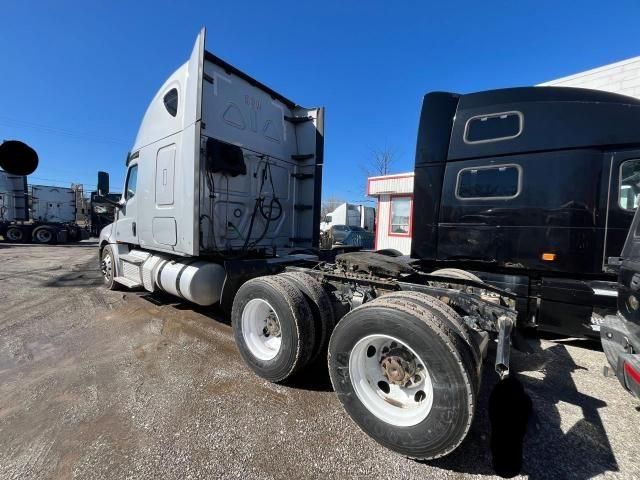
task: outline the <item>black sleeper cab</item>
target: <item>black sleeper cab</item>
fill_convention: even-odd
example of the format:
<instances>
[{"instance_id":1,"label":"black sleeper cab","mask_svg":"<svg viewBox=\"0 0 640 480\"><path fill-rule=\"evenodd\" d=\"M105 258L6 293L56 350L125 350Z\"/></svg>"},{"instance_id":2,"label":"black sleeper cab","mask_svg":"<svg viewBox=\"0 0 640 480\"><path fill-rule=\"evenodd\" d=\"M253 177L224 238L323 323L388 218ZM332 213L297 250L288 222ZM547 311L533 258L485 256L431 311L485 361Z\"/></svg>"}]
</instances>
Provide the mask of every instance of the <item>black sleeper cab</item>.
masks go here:
<instances>
[{"instance_id":1,"label":"black sleeper cab","mask_svg":"<svg viewBox=\"0 0 640 480\"><path fill-rule=\"evenodd\" d=\"M618 279L618 314L606 316L601 329L601 337L603 348L609 363L622 385L636 397L640 398L640 214L637 210L622 252L622 259Z\"/></svg>"},{"instance_id":2,"label":"black sleeper cab","mask_svg":"<svg viewBox=\"0 0 640 480\"><path fill-rule=\"evenodd\" d=\"M424 97L419 128L415 166L412 255L428 268L454 267L472 271L487 282L517 293L520 320L539 329L572 336L597 335L605 315L616 311L616 267L640 194L640 99L593 90L553 87L523 87L462 95L442 92L429 93Z\"/></svg>"}]
</instances>

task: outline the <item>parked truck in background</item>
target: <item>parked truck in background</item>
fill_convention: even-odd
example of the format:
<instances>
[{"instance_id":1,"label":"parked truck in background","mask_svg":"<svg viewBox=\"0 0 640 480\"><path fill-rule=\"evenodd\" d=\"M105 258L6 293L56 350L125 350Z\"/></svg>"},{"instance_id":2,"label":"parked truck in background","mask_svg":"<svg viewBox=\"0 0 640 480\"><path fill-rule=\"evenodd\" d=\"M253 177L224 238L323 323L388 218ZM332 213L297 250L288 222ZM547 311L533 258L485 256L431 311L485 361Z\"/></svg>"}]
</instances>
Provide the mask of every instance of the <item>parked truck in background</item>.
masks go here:
<instances>
[{"instance_id":1,"label":"parked truck in background","mask_svg":"<svg viewBox=\"0 0 640 480\"><path fill-rule=\"evenodd\" d=\"M333 225L343 225L351 227L360 227L372 233L375 227L375 208L360 204L342 203L333 210L325 215L320 224L320 228L322 232L328 232Z\"/></svg>"},{"instance_id":2,"label":"parked truck in background","mask_svg":"<svg viewBox=\"0 0 640 480\"><path fill-rule=\"evenodd\" d=\"M11 242L32 242L45 244L60 243L82 239L82 228L76 224L76 192L73 188L39 185L28 185L26 176L12 175L0 170L0 234L5 240Z\"/></svg>"},{"instance_id":3,"label":"parked truck in background","mask_svg":"<svg viewBox=\"0 0 640 480\"><path fill-rule=\"evenodd\" d=\"M539 293L524 276L522 260L534 258L558 281L546 290L545 275L541 285L544 301L568 302L563 295L578 295L573 285L591 281L589 275L571 283L561 269L583 261L601 236L573 228L599 215L578 193L590 201L608 187L609 176L588 180L580 175L584 168L612 159L595 153L572 157L587 135L558 130L580 126L567 121L581 118L590 133L589 146L634 143L634 135L616 137L608 130L598 137L597 131L621 119L634 120L640 109L626 98L558 88L528 88L465 96L435 93L425 96L416 157L415 225L427 233L415 244L413 259L386 252L351 252L338 255L334 262L321 261L318 244L324 140L324 109L303 108L204 49L204 31L200 32L189 60L171 75L150 102L128 160L123 196L113 203L116 209L115 221L102 230L99 240L100 265L107 288L141 288L150 292L163 291L199 305L219 305L230 315L235 341L245 362L257 375L275 383L310 374L309 366L326 357L333 386L348 415L369 435L387 448L414 458L431 459L451 453L467 435L475 413L483 364L491 340L496 339L494 367L500 378L508 377L511 336L531 322L530 305ZM492 253L487 263L506 271L484 281L466 269L430 267L437 246L461 264L470 256L461 249L477 246L476 256ZM522 165L524 154L504 160L511 140L520 137L531 146L560 150L564 139L569 151L549 152ZM450 143L468 142L490 157L457 164L447 158ZM574 185L549 201L548 186L573 171ZM505 226L536 225L536 230L502 238L490 227ZM538 203L519 215L506 201L538 198ZM529 185L528 174L540 179L539 163L546 171L545 181ZM461 131L451 127L459 116L472 123ZM456 216L453 223L432 223L447 212ZM478 233L487 233L505 252L499 252ZM446 197L434 185L457 185ZM103 175L97 189L103 197L109 190ZM557 255L551 269L546 262L546 253ZM537 250L543 239L555 250ZM560 123L555 125L547 110L559 115ZM589 120L606 112L606 121ZM449 207L453 197L464 203ZM503 152L492 151L502 140ZM593 281L607 281L598 272ZM575 160L572 169L566 165L567 158ZM460 160L470 157L464 149Z\"/></svg>"},{"instance_id":4,"label":"parked truck in background","mask_svg":"<svg viewBox=\"0 0 640 480\"><path fill-rule=\"evenodd\" d=\"M89 212L89 232L91 237L98 237L102 229L106 226L112 223L115 219L116 203L122 197L121 193L110 193L106 195L107 200L96 191L90 193Z\"/></svg>"},{"instance_id":5,"label":"parked truck in background","mask_svg":"<svg viewBox=\"0 0 640 480\"><path fill-rule=\"evenodd\" d=\"M429 94L424 98L418 135L414 182L413 225L411 256L419 260L423 269L454 268L468 270L485 282L516 293L520 321L538 329L574 337L597 336L604 317L616 312L616 270L623 244L637 205L640 179L640 100L612 93L574 88L526 87L461 95L441 92Z\"/></svg>"}]
</instances>

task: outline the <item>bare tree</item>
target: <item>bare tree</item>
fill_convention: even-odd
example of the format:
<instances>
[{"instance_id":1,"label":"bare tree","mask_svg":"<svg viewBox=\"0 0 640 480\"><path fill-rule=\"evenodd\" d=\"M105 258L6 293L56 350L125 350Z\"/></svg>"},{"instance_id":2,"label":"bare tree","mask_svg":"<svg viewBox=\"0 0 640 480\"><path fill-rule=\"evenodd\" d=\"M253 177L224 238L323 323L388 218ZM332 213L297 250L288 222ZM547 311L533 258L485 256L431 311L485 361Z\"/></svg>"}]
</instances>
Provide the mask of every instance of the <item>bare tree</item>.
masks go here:
<instances>
[{"instance_id":1,"label":"bare tree","mask_svg":"<svg viewBox=\"0 0 640 480\"><path fill-rule=\"evenodd\" d=\"M386 147L379 149L373 149L368 160L361 168L366 177L363 183L363 193L365 197L367 194L366 187L367 183L366 179L369 177L387 175L392 173L393 168L396 158L396 150Z\"/></svg>"},{"instance_id":2,"label":"bare tree","mask_svg":"<svg viewBox=\"0 0 640 480\"><path fill-rule=\"evenodd\" d=\"M376 176L387 175L391 173L393 162L394 164L396 153L391 149L386 147L383 149L376 149L372 151L371 158L367 168L366 169L368 176Z\"/></svg>"}]
</instances>

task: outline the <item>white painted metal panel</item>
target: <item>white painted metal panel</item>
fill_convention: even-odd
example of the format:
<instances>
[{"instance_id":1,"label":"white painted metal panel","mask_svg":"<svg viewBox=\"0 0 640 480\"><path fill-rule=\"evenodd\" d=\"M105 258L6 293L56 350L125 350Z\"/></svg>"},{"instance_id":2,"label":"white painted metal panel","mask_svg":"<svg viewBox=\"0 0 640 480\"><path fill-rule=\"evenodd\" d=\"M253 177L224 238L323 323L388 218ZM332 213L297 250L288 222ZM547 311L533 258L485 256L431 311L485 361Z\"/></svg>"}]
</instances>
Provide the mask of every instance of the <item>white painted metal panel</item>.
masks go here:
<instances>
[{"instance_id":1,"label":"white painted metal panel","mask_svg":"<svg viewBox=\"0 0 640 480\"><path fill-rule=\"evenodd\" d=\"M378 217L376 233L376 249L386 249L388 248L395 249L406 255L410 255L411 245L411 236L399 236L389 235L391 196L387 194L383 194L379 196L379 201L377 206L378 210Z\"/></svg>"},{"instance_id":2,"label":"white painted metal panel","mask_svg":"<svg viewBox=\"0 0 640 480\"><path fill-rule=\"evenodd\" d=\"M27 220L26 195L26 177L22 176L11 175L1 170L0 171L0 221Z\"/></svg>"},{"instance_id":3,"label":"white painted metal panel","mask_svg":"<svg viewBox=\"0 0 640 480\"><path fill-rule=\"evenodd\" d=\"M543 83L538 86L561 86L594 89L606 91L630 96L640 98L640 56L617 62Z\"/></svg>"},{"instance_id":4,"label":"white painted metal panel","mask_svg":"<svg viewBox=\"0 0 640 480\"><path fill-rule=\"evenodd\" d=\"M32 216L33 220L46 222L63 223L74 222L76 215L76 192L70 188L38 185L31 186L31 202Z\"/></svg>"},{"instance_id":5,"label":"white painted metal panel","mask_svg":"<svg viewBox=\"0 0 640 480\"><path fill-rule=\"evenodd\" d=\"M413 192L414 175L412 171L408 173L375 177L370 177L368 180L368 195L375 195L384 193L401 194Z\"/></svg>"}]
</instances>

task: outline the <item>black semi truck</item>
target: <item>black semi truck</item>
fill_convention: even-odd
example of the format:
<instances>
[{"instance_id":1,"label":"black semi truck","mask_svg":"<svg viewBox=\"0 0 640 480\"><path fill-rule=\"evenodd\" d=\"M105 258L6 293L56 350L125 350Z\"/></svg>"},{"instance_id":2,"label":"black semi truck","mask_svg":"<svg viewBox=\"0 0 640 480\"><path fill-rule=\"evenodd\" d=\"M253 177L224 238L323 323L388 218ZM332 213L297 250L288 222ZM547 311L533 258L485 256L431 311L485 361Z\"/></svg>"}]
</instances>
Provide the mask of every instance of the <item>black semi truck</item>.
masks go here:
<instances>
[{"instance_id":1,"label":"black semi truck","mask_svg":"<svg viewBox=\"0 0 640 480\"><path fill-rule=\"evenodd\" d=\"M615 270L635 210L640 187L640 101L634 98L593 90L551 87L527 87L489 91L463 95L441 92L429 93L424 97L417 143L414 194L414 224L411 255L428 271L437 268L452 267L472 272L486 282L516 293L519 322L544 330L571 336L597 335L604 316L616 310Z\"/></svg>"}]
</instances>

